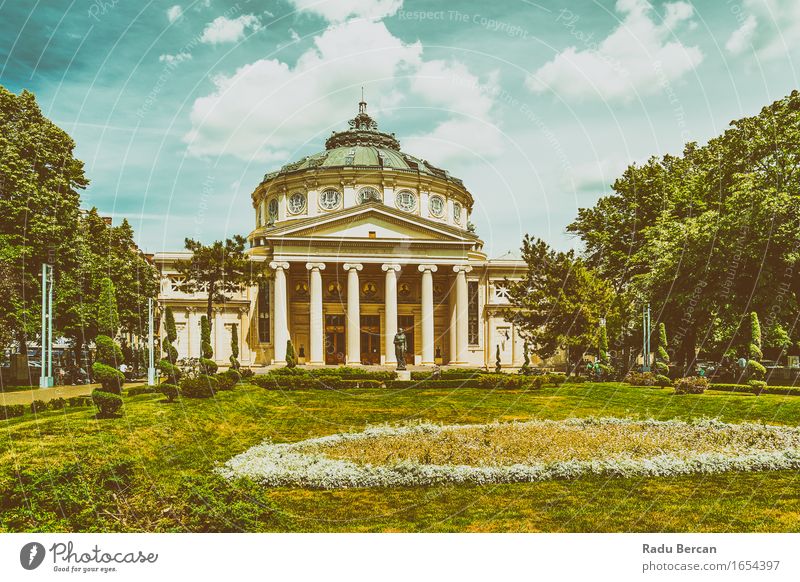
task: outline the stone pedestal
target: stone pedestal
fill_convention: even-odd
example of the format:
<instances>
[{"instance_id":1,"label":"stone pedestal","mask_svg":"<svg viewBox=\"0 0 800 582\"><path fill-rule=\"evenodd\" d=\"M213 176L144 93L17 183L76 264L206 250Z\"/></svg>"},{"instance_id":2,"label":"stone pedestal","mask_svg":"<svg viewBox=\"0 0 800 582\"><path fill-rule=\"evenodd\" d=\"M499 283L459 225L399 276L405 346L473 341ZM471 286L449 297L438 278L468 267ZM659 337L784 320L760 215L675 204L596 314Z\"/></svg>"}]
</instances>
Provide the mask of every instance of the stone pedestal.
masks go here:
<instances>
[{"instance_id":1,"label":"stone pedestal","mask_svg":"<svg viewBox=\"0 0 800 582\"><path fill-rule=\"evenodd\" d=\"M396 372L397 374L397 378L398 380L409 381L411 380L411 371L407 370L400 370Z\"/></svg>"}]
</instances>

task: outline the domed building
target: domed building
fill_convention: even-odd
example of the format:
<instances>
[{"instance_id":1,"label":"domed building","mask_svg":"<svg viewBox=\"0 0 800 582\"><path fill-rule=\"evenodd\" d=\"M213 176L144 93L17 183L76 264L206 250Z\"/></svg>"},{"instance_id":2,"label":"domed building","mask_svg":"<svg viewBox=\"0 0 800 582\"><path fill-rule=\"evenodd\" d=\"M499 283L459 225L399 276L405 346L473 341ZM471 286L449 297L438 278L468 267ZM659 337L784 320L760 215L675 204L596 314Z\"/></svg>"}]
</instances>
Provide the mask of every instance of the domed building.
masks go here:
<instances>
[{"instance_id":1,"label":"domed building","mask_svg":"<svg viewBox=\"0 0 800 582\"><path fill-rule=\"evenodd\" d=\"M501 365L515 368L523 363L522 343L512 324L505 321L500 311L509 304L503 280L520 275L526 264L510 254L494 260L488 259L470 221L475 199L460 179L420 158L405 153L394 134L381 132L363 100L348 130L333 133L325 142L325 150L267 173L251 194L256 226L248 235L250 259L266 267L271 275L262 285L245 290L216 309L213 341L216 361L227 364L233 327L237 327L242 365L256 366L285 363L287 340L291 340L301 365L396 365L393 339L400 328L406 335L408 365L435 365L494 366L499 346ZM199 317L204 311L204 297L179 293L172 263L189 255L184 252L156 254L155 259L163 275L160 305L173 307L179 332L177 347L181 356L199 356Z\"/></svg>"}]
</instances>

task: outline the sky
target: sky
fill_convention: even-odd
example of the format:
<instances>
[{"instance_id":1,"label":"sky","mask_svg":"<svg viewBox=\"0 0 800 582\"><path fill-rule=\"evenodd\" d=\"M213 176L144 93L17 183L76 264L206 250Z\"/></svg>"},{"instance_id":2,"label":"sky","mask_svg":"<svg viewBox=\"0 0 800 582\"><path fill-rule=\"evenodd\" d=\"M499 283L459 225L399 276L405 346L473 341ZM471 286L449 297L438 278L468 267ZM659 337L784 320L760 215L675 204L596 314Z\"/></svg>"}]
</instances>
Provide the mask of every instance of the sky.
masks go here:
<instances>
[{"instance_id":1,"label":"sky","mask_svg":"<svg viewBox=\"0 0 800 582\"><path fill-rule=\"evenodd\" d=\"M565 229L580 209L611 193L611 185L627 165L665 154L679 154L688 141L703 143L724 131L731 120L751 115L798 87L797 59L800 51L800 3L795 0L710 0L651 2L643 0L504 1L356 0L171 0L164 2L140 0L0 1L0 84L16 93L26 89L35 93L45 114L73 137L91 183L83 195L83 205L133 224L139 246L149 252L182 249L185 236L207 242L251 231L255 219L249 196L267 172L324 148L324 139L355 115L363 86L368 109L383 131L395 132L404 151L427 160L461 178L476 199L472 219L490 257L518 249L524 233L542 238L560 249L580 247Z\"/></svg>"}]
</instances>

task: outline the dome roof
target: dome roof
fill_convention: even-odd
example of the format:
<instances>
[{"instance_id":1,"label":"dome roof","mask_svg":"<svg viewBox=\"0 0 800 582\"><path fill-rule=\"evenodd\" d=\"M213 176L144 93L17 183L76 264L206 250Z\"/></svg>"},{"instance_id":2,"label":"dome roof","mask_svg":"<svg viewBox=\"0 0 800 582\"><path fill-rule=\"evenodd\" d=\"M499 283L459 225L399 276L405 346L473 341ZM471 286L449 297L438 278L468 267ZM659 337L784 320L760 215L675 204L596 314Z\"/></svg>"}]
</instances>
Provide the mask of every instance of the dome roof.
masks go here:
<instances>
[{"instance_id":1,"label":"dome roof","mask_svg":"<svg viewBox=\"0 0 800 582\"><path fill-rule=\"evenodd\" d=\"M380 132L376 123L366 112L366 103L362 100L359 104L359 113L355 118L349 121L350 129L333 133L326 141L326 150L306 157L298 161L284 165L280 170L266 174L263 181L271 180L279 176L301 171L324 168L344 167L363 168L380 168L425 174L456 183L463 187L462 181L452 176L445 170L435 167L426 161L400 151L400 144L393 133Z\"/></svg>"}]
</instances>

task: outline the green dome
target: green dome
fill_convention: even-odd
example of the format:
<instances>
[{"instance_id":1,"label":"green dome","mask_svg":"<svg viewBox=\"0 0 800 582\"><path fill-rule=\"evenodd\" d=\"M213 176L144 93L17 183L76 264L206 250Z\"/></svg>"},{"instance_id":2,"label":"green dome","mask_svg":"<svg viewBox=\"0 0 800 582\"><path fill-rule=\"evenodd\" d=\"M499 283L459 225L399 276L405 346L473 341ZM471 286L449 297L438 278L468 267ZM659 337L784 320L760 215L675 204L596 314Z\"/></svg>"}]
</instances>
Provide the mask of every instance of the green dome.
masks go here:
<instances>
[{"instance_id":1,"label":"green dome","mask_svg":"<svg viewBox=\"0 0 800 582\"><path fill-rule=\"evenodd\" d=\"M306 157L298 161L284 165L280 170L266 174L263 181L272 180L278 176L315 169L351 167L357 169L374 169L379 168L426 174L464 186L461 180L453 177L445 170L435 167L426 161L400 151L400 145L394 134L380 132L375 121L366 112L366 103L362 101L359 105L359 114L349 122L350 129L332 134L326 142L326 150Z\"/></svg>"}]
</instances>

